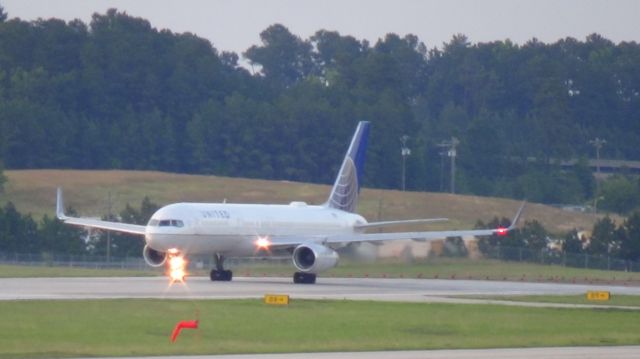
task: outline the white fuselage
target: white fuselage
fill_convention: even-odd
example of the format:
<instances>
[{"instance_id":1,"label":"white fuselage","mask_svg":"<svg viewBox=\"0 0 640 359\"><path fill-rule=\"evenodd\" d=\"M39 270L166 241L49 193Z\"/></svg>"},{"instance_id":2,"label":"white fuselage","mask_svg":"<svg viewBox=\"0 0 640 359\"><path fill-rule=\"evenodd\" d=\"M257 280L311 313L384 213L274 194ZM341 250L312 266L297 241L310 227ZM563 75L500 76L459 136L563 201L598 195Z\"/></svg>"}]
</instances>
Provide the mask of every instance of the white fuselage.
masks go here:
<instances>
[{"instance_id":1,"label":"white fuselage","mask_svg":"<svg viewBox=\"0 0 640 359\"><path fill-rule=\"evenodd\" d=\"M265 238L277 244L278 240L315 237L321 242L323 236L333 234L354 234L354 226L367 223L365 219L359 215L323 206L312 206L299 202L294 202L288 205L232 204L218 203L176 203L161 208L153 215L146 228L145 238L147 243L152 249L163 252L174 250L186 254L201 254L216 253L231 256L248 256L255 255L257 250L256 241L260 238Z\"/></svg>"}]
</instances>

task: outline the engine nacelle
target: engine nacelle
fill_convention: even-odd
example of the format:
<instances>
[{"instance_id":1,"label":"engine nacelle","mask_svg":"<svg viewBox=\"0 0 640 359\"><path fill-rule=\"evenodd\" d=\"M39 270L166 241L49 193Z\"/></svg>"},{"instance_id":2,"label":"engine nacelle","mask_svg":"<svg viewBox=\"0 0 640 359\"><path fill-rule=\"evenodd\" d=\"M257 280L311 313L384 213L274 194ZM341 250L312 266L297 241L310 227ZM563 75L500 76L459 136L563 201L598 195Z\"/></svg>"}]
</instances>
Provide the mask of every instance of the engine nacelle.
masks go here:
<instances>
[{"instance_id":1,"label":"engine nacelle","mask_svg":"<svg viewBox=\"0 0 640 359\"><path fill-rule=\"evenodd\" d=\"M327 270L336 266L339 258L338 253L332 249L322 245L313 243L315 244L302 244L295 248L292 258L295 266L299 271L307 273L318 273Z\"/></svg>"},{"instance_id":2,"label":"engine nacelle","mask_svg":"<svg viewBox=\"0 0 640 359\"><path fill-rule=\"evenodd\" d=\"M151 248L146 244L143 250L143 257L147 264L153 267L158 267L164 265L167 259L167 253L157 251Z\"/></svg>"}]
</instances>

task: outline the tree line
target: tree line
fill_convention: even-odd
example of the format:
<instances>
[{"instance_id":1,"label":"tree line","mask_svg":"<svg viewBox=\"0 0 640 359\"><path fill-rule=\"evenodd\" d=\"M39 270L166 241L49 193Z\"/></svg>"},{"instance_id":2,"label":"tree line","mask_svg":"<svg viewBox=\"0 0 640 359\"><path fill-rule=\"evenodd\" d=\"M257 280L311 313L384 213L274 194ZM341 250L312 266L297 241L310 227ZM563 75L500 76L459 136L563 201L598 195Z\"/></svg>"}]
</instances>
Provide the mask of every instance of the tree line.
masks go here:
<instances>
[{"instance_id":1,"label":"tree line","mask_svg":"<svg viewBox=\"0 0 640 359\"><path fill-rule=\"evenodd\" d=\"M89 232L83 229L64 224L56 218L45 216L37 221L29 214L25 215L18 212L12 203L8 202L0 210L0 248L3 253L83 255L122 257L141 257L144 241L142 237L116 233L107 234L106 232L97 230ZM568 254L585 254L623 259L629 261L640 262L640 211L635 211L624 222L617 224L608 216L598 220L595 224L589 237L582 236L575 230L563 234L558 241L556 251ZM489 258L495 247L519 248L535 251L551 251L551 235L541 223L535 220L524 222L522 227L510 231L506 236L495 235L478 238L478 249ZM145 196L138 208L127 204L120 213L102 217L104 220L145 225L159 206ZM444 254L450 256L467 256L467 250L462 238L449 238L445 241ZM496 218L486 223L479 220L476 224L475 228L489 228L508 227L511 221L506 218ZM74 208L67 208L66 212L71 215L75 215Z\"/></svg>"},{"instance_id":2,"label":"tree line","mask_svg":"<svg viewBox=\"0 0 640 359\"><path fill-rule=\"evenodd\" d=\"M450 167L447 151L438 145L454 136L461 142L457 149L456 188L461 193L521 198L547 203L582 203L595 197L595 183L585 160L594 152L588 140L596 137L609 139L602 151L604 158L640 159L640 57L640 46L634 42L614 43L594 33L583 41L567 37L549 45L533 39L520 46L508 40L472 44L461 34L439 47L428 47L417 36L389 34L373 43L324 29L305 39L291 33L284 25L274 24L260 33L261 42L240 54L219 51L208 41L189 33L180 34L154 28L148 21L112 9L103 14L94 14L90 22L44 19L24 21L0 12L0 160L6 168L136 169L331 183L356 123L361 119L373 122L363 185L381 188L400 188L401 176L400 136L407 135L411 154L407 159L406 185L409 190L448 191ZM559 159L583 158L570 170L559 166ZM251 68L241 67L241 55Z\"/></svg>"},{"instance_id":3,"label":"tree line","mask_svg":"<svg viewBox=\"0 0 640 359\"><path fill-rule=\"evenodd\" d=\"M513 229L505 236L496 235L481 237L478 242L478 248L483 254L488 255L498 246L514 248L525 248L535 252L544 251L552 251L552 241L556 242L556 252L571 254L585 254L623 259L627 261L640 262L640 211L635 211L621 223L617 224L608 216L599 219L594 225L589 236L582 234L576 230L569 231L556 239L536 220L526 221L521 228ZM475 228L490 228L507 227L511 224L508 218L495 218L487 224L479 220Z\"/></svg>"},{"instance_id":4,"label":"tree line","mask_svg":"<svg viewBox=\"0 0 640 359\"><path fill-rule=\"evenodd\" d=\"M66 225L55 217L50 217L46 215L40 219L35 219L29 214L21 214L15 207L13 203L8 202L0 210L0 251L7 253L38 254L56 254L79 255L104 256L109 255L115 257L141 257L143 248L145 243L143 237L115 233L107 234L106 232L97 230L89 232L82 228ZM160 207L145 197L137 208L127 204L120 213L103 217L104 220L135 224L146 225L151 216ZM72 216L76 214L73 208L68 208L67 213Z\"/></svg>"}]
</instances>

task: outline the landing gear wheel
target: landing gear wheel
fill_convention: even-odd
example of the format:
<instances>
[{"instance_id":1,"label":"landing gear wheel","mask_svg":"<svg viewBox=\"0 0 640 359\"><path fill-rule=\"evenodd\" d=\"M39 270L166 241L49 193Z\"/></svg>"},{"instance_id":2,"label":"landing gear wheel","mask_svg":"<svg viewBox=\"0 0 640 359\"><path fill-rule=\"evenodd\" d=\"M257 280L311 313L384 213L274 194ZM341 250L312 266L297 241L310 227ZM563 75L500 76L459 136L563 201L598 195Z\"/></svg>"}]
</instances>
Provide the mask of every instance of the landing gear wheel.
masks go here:
<instances>
[{"instance_id":1,"label":"landing gear wheel","mask_svg":"<svg viewBox=\"0 0 640 359\"><path fill-rule=\"evenodd\" d=\"M225 257L219 254L215 254L214 258L216 266L216 269L211 270L210 277L211 281L231 281L233 276L231 270L224 270L223 264Z\"/></svg>"},{"instance_id":2,"label":"landing gear wheel","mask_svg":"<svg viewBox=\"0 0 640 359\"><path fill-rule=\"evenodd\" d=\"M211 270L210 275L211 282L212 281L231 281L233 276L231 270L224 270L220 271L213 269L215 270Z\"/></svg>"},{"instance_id":3,"label":"landing gear wheel","mask_svg":"<svg viewBox=\"0 0 640 359\"><path fill-rule=\"evenodd\" d=\"M316 274L313 273L295 272L293 278L294 283L299 284L315 284L316 280Z\"/></svg>"}]
</instances>

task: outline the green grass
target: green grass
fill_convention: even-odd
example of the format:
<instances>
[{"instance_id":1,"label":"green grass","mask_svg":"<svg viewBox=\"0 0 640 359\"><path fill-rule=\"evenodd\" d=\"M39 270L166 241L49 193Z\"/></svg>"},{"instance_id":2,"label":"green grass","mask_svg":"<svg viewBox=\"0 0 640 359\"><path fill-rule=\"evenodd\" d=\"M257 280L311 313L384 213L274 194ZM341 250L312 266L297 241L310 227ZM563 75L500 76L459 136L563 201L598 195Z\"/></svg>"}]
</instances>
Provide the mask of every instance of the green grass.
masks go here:
<instances>
[{"instance_id":1,"label":"green grass","mask_svg":"<svg viewBox=\"0 0 640 359\"><path fill-rule=\"evenodd\" d=\"M558 265L546 265L518 262L504 262L495 260L456 258L433 258L409 263L397 260L379 260L375 262L368 263L345 260L341 262L338 266L319 276L354 277L369 277L412 278L467 279L523 281L597 282L623 282L627 283L640 282L640 273L632 272L611 271L566 267ZM236 275L245 275L249 274L254 276L269 275L276 275L289 276L293 270L291 266L240 266L234 269Z\"/></svg>"},{"instance_id":2,"label":"green grass","mask_svg":"<svg viewBox=\"0 0 640 359\"><path fill-rule=\"evenodd\" d=\"M41 277L120 277L143 276L152 276L161 275L163 271L147 270L106 269L94 269L67 267L43 266L4 265L0 265L0 278L18 278Z\"/></svg>"},{"instance_id":3,"label":"green grass","mask_svg":"<svg viewBox=\"0 0 640 359\"><path fill-rule=\"evenodd\" d=\"M370 263L346 260L342 261L337 267L319 275L323 277L366 277L379 278L383 277L396 278L460 279L526 281L551 281L585 283L583 282L606 283L640 283L640 273L584 269L551 265L511 262L503 262L495 260L482 260L447 258L434 258L426 260L416 261L409 263L397 260L380 260ZM0 265L0 278L19 277L102 277L147 276L162 275L162 270L131 270L113 269L107 270L64 267ZM242 265L231 267L235 276L277 276L290 277L295 270L292 265L273 264L269 265ZM208 269L192 270L192 275L201 276L208 276Z\"/></svg>"},{"instance_id":4,"label":"green grass","mask_svg":"<svg viewBox=\"0 0 640 359\"><path fill-rule=\"evenodd\" d=\"M599 305L608 306L617 306L640 307L640 296L626 295L612 295L609 301L593 301L587 300L586 293L582 295L533 295L511 296L459 296L459 298L469 298L486 299L506 301L523 302L537 302L548 303L571 304Z\"/></svg>"},{"instance_id":5,"label":"green grass","mask_svg":"<svg viewBox=\"0 0 640 359\"><path fill-rule=\"evenodd\" d=\"M289 307L270 307L257 300L192 301L170 300L98 300L94 301L21 301L3 302L0 306L0 358L36 357L114 356L280 352L345 351L456 348L472 348L640 344L640 313L632 311L504 307L491 305L467 305L420 303L392 303L349 301L320 301L294 300ZM174 345L169 342L169 336L176 322L195 318L199 311L200 325L199 330L185 330Z\"/></svg>"},{"instance_id":6,"label":"green grass","mask_svg":"<svg viewBox=\"0 0 640 359\"><path fill-rule=\"evenodd\" d=\"M330 186L303 183L194 175L189 175L144 171L19 170L5 170L5 174L8 179L4 192L0 194L0 205L11 200L22 213L31 213L37 218L45 215L54 216L56 187L61 186L65 189L65 204L74 207L82 216L100 216L105 214L109 204L107 200L111 192L111 204L115 212L122 210L128 202L136 208L146 195L159 206L178 201L220 202L226 199L229 203L288 203L292 201L305 201L311 204L323 203L329 194ZM519 201L495 198L435 193L364 189L361 194L358 212L371 221L395 219L449 217L451 221L427 226L400 227L395 230L472 228L477 220L489 221L496 216L512 218L519 206ZM593 215L563 211L553 207L530 203L523 214L523 221L536 219L553 233L565 232L575 228L590 230L597 217Z\"/></svg>"}]
</instances>

